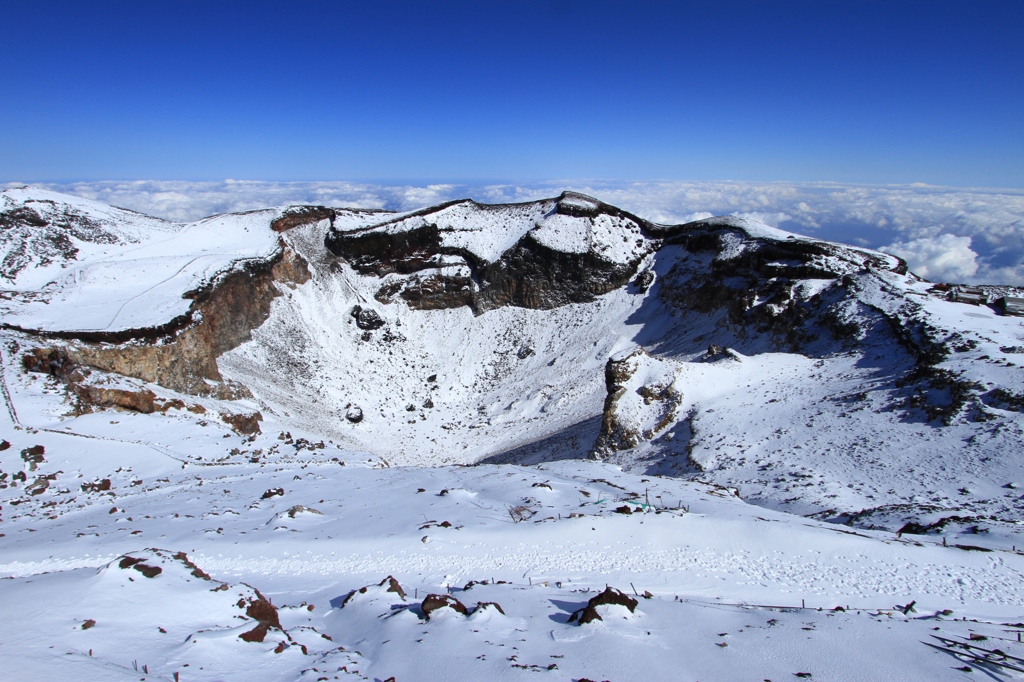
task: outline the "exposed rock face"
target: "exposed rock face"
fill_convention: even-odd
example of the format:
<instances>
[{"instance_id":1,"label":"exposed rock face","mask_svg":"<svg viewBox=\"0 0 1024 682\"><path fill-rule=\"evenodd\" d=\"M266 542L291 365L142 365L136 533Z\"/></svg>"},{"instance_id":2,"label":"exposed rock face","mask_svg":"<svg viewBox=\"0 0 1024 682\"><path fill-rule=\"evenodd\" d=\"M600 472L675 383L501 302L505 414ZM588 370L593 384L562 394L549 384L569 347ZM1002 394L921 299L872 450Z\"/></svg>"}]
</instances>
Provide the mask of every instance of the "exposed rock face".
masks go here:
<instances>
[{"instance_id":1,"label":"exposed rock face","mask_svg":"<svg viewBox=\"0 0 1024 682\"><path fill-rule=\"evenodd\" d=\"M282 631L277 608L258 591L253 588L256 595L256 599L249 598L248 603L243 599L236 604L240 608L245 608L245 615L258 622L253 629L239 635L242 640L249 642L262 642L271 629Z\"/></svg>"},{"instance_id":2,"label":"exposed rock face","mask_svg":"<svg viewBox=\"0 0 1024 682\"><path fill-rule=\"evenodd\" d=\"M437 269L433 274L417 273L405 279L392 279L381 286L376 296L381 302L390 303L397 292L410 308L425 310L451 308L465 306L473 306L475 285L471 269L463 265Z\"/></svg>"},{"instance_id":3,"label":"exposed rock face","mask_svg":"<svg viewBox=\"0 0 1024 682\"><path fill-rule=\"evenodd\" d=\"M897 257L808 239L760 233L743 219L727 217L701 221L665 229L665 245L680 245L688 255L678 260L660 281L659 298L677 309L707 314L724 310L727 322L735 328L774 336L780 349L799 350L817 339L817 333L804 324L810 320L818 321L836 337L855 338L860 330L845 326L838 303L847 296L840 288L844 279L880 270L906 274L906 263ZM808 289L805 282L820 279L824 287Z\"/></svg>"},{"instance_id":4,"label":"exposed rock face","mask_svg":"<svg viewBox=\"0 0 1024 682\"><path fill-rule=\"evenodd\" d=\"M285 232L296 227L327 220L333 225L337 214L333 209L322 206L304 206L293 206L286 210L282 216L271 223L271 229L277 232Z\"/></svg>"},{"instance_id":5,"label":"exposed rock face","mask_svg":"<svg viewBox=\"0 0 1024 682\"><path fill-rule=\"evenodd\" d=\"M607 391L600 434L594 448L595 455L599 456L616 451L632 449L656 436L660 432L677 421L681 397L675 385L675 377L670 364L655 359L639 348L622 357L609 359L605 371Z\"/></svg>"},{"instance_id":6,"label":"exposed rock face","mask_svg":"<svg viewBox=\"0 0 1024 682\"><path fill-rule=\"evenodd\" d=\"M596 297L622 286L633 277L640 259L624 264L613 264L590 252L580 254L557 251L528 238L524 239L498 261L482 267L476 278L485 285L476 299L474 307L481 311L505 305L543 309L590 301Z\"/></svg>"},{"instance_id":7,"label":"exposed rock face","mask_svg":"<svg viewBox=\"0 0 1024 682\"><path fill-rule=\"evenodd\" d=\"M74 384L72 388L82 401L90 405L100 407L116 407L132 411L149 414L156 410L155 401L156 397L153 392L145 389L137 391L115 388L108 388L90 385Z\"/></svg>"},{"instance_id":8,"label":"exposed rock face","mask_svg":"<svg viewBox=\"0 0 1024 682\"><path fill-rule=\"evenodd\" d=\"M335 254L345 258L359 273L388 277L378 292L378 300L389 301L399 294L410 307L424 309L452 308L468 305L478 314L505 305L542 309L587 301L624 285L634 276L641 260L658 247L650 235L650 223L588 197L566 192L556 201L504 206L483 206L470 201L450 203L352 232L329 231L324 244ZM493 242L487 242L476 235L489 223L493 224ZM503 234L510 222L534 228Z\"/></svg>"},{"instance_id":9,"label":"exposed rock face","mask_svg":"<svg viewBox=\"0 0 1024 682\"><path fill-rule=\"evenodd\" d=\"M262 414L258 412L245 414L229 413L222 413L221 418L225 423L229 424L234 431L241 435L249 435L261 433L259 422L263 419Z\"/></svg>"},{"instance_id":10,"label":"exposed rock face","mask_svg":"<svg viewBox=\"0 0 1024 682\"><path fill-rule=\"evenodd\" d=\"M109 333L91 333L45 334L55 340L65 338L75 341L56 344L53 349L40 349L38 363L57 363L51 373L59 376L66 372L64 366L87 366L155 383L170 389L195 395L210 395L226 400L250 395L245 387L224 381L217 367L216 358L251 338L251 332L268 318L272 300L281 294L276 285L302 284L310 279L307 262L288 248L284 248L272 262L251 264L228 274L202 292L194 292L195 301L188 319L173 321L164 329ZM110 394L95 404L121 404Z\"/></svg>"}]
</instances>

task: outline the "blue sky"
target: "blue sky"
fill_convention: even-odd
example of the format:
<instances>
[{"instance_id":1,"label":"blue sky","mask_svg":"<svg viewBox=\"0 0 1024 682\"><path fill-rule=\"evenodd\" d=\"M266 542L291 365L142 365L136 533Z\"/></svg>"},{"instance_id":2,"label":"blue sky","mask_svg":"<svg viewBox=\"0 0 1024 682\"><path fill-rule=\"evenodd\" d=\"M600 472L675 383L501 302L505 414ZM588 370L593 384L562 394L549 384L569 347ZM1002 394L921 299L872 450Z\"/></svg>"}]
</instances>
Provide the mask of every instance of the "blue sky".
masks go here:
<instances>
[{"instance_id":1,"label":"blue sky","mask_svg":"<svg viewBox=\"0 0 1024 682\"><path fill-rule=\"evenodd\" d=\"M535 181L561 178L832 181L851 183L926 183L959 186L1024 187L1024 2L612 2L565 0L465 2L266 2L192 1L56 2L6 2L0 27L0 58L4 82L0 121L0 180L33 182L105 179L459 181Z\"/></svg>"}]
</instances>

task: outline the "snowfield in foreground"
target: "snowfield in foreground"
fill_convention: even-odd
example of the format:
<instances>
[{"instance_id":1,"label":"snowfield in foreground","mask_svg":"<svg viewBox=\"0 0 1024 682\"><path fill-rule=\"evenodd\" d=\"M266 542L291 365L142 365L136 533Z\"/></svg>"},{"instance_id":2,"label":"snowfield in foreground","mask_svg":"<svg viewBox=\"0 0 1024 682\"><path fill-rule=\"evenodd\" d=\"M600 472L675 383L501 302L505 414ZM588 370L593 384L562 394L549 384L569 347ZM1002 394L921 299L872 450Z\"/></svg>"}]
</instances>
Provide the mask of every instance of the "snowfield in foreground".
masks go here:
<instances>
[{"instance_id":1,"label":"snowfield in foreground","mask_svg":"<svg viewBox=\"0 0 1024 682\"><path fill-rule=\"evenodd\" d=\"M0 670L13 679L138 680L734 680L939 680L1024 679L1024 366L1024 324L994 303L1021 290L994 286L975 291L923 281L894 256L810 239L728 216L680 226L657 225L577 193L522 205L487 206L466 200L402 214L305 206L223 215L181 226L63 195L27 188L0 193L3 288L0 292Z\"/></svg>"},{"instance_id":2,"label":"snowfield in foreground","mask_svg":"<svg viewBox=\"0 0 1024 682\"><path fill-rule=\"evenodd\" d=\"M729 488L625 473L607 464L582 461L530 466L388 468L327 445L331 459L285 445L271 463L183 467L176 459L220 449L218 439L240 446L238 436L204 440L192 429L171 425L148 437L167 446L167 455L143 446L80 437L76 426L25 434L4 454L3 469L12 469L20 446L43 443L56 492L7 508L0 588L5 614L0 630L2 665L28 679L194 679L534 679L539 672L547 679L792 679L796 672L827 680L901 679L920 680L961 679L963 662L921 643L949 637L1024 656L1014 633L1024 595L1024 555L949 546L807 520L746 505ZM566 621L609 585L638 600L636 607L597 607L603 619L580 625ZM445 607L426 618L422 605L428 594L453 596L469 615ZM115 433L145 416L120 415L83 431ZM272 603L275 617L248 613L260 598ZM258 642L241 637L277 618ZM272 447L276 438L262 436L245 446ZM387 591L386 577L395 577L405 594ZM107 479L110 490L81 491Z\"/></svg>"}]
</instances>

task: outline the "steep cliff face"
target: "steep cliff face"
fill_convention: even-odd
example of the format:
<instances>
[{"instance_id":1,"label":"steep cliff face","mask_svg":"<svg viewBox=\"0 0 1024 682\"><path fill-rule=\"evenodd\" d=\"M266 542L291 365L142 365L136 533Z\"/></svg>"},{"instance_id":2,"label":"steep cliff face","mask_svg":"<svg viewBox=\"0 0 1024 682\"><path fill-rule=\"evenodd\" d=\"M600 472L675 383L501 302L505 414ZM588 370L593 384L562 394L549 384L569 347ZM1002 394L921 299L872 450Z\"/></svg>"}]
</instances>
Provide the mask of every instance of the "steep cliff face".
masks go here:
<instances>
[{"instance_id":1,"label":"steep cliff face","mask_svg":"<svg viewBox=\"0 0 1024 682\"><path fill-rule=\"evenodd\" d=\"M192 309L191 322L163 336L155 337L141 336L123 343L91 343L80 340L67 345L66 352L77 363L154 383L180 392L198 395L213 395L225 399L248 395L248 390L239 384L225 381L217 367L217 357L251 339L252 330L266 322L274 298L281 295L279 286L293 286L309 281L310 275L306 262L289 248L283 248L279 256L269 262L248 264L244 268L230 273L197 294Z\"/></svg>"},{"instance_id":2,"label":"steep cliff face","mask_svg":"<svg viewBox=\"0 0 1024 682\"><path fill-rule=\"evenodd\" d=\"M470 201L455 202L351 231L331 230L324 241L331 253L346 259L357 272L379 276L384 280L375 298L388 303L398 296L412 308L435 309L469 306L478 314L507 305L545 310L572 303L583 303L624 285L635 275L638 264L658 247L658 241L650 236L650 224L623 211L579 194L565 193L559 199L515 205L483 205Z\"/></svg>"},{"instance_id":3,"label":"steep cliff face","mask_svg":"<svg viewBox=\"0 0 1024 682\"><path fill-rule=\"evenodd\" d=\"M42 334L44 339L49 337L52 346L73 363L140 379L188 394L212 395L225 399L249 395L244 386L223 380L217 365L217 357L250 339L252 330L262 325L269 315L272 300L280 294L279 285L292 286L308 281L310 275L305 261L288 248L283 248L278 256L266 263L248 263L241 269L229 273L200 292L192 294L195 298L188 318L179 320L175 326L153 330L140 330L125 340L124 335Z\"/></svg>"},{"instance_id":4,"label":"steep cliff face","mask_svg":"<svg viewBox=\"0 0 1024 682\"><path fill-rule=\"evenodd\" d=\"M666 245L679 245L683 250L660 279L660 298L679 312L693 311L704 314L722 311L727 324L739 334L771 335L777 348L797 351L810 349L824 332L837 341L853 341L860 332L843 311L854 298L844 288L857 277L874 272L906 275L906 263L894 256L800 237L735 218L728 217L687 224L671 230L666 236Z\"/></svg>"},{"instance_id":5,"label":"steep cliff face","mask_svg":"<svg viewBox=\"0 0 1024 682\"><path fill-rule=\"evenodd\" d=\"M89 405L157 413L184 396L160 396L160 387L189 394L242 431L259 429L255 406L276 430L308 434L400 464L464 464L595 456L649 474L696 475L738 488L747 498L797 511L881 524L893 506L983 469L988 483L1024 472L1011 455L1022 432L1024 368L1020 368L1018 327L992 309L949 302L893 256L810 239L732 217L671 226L653 224L588 197L567 192L555 199L495 207L464 200L403 214L302 205L215 217L192 224L155 229L95 251L83 241L64 265L28 265L8 278L16 284L0 294L3 334L30 356L23 365L65 381L73 398ZM35 230L27 197L5 219ZM74 374L88 368L142 380L124 384ZM925 460L935 462L926 478L909 474ZM241 417L216 399L241 399ZM994 494L977 508L1001 513ZM25 275L50 278L33 290ZM10 249L29 248L27 232Z\"/></svg>"},{"instance_id":6,"label":"steep cliff face","mask_svg":"<svg viewBox=\"0 0 1024 682\"><path fill-rule=\"evenodd\" d=\"M280 217L271 222L270 227L275 232L286 232L297 227L318 223L327 220L333 228L337 215L334 209L322 206L306 206L292 206L285 210Z\"/></svg>"}]
</instances>

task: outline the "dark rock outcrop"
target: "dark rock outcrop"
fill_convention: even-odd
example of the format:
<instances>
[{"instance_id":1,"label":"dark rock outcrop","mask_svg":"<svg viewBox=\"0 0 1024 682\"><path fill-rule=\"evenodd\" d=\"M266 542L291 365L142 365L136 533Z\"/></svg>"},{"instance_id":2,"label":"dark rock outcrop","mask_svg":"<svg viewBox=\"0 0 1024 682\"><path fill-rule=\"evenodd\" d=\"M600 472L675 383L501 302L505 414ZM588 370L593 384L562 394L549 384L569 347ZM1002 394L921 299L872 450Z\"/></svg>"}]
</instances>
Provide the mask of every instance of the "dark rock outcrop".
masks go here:
<instances>
[{"instance_id":1,"label":"dark rock outcrop","mask_svg":"<svg viewBox=\"0 0 1024 682\"><path fill-rule=\"evenodd\" d=\"M476 606L473 610L474 614L485 611L488 609L493 609L502 615L506 615L502 607L496 602L478 602Z\"/></svg>"},{"instance_id":2,"label":"dark rock outcrop","mask_svg":"<svg viewBox=\"0 0 1024 682\"><path fill-rule=\"evenodd\" d=\"M633 257L623 263L608 259L592 248L582 252L557 250L543 243L529 230L495 260L488 261L467 248L445 244L446 231L430 220L434 214L461 203L482 216L507 208L501 205L480 205L471 201L451 202L361 230L347 232L329 231L324 243L333 254L345 258L357 272L383 277L394 274L415 276L385 283L377 293L378 300L389 301L399 294L410 307L422 309L452 308L468 305L478 314L505 305L542 309L548 309L571 303L587 302L627 283L634 275L643 256L657 248L657 241L649 238L650 224L630 214L587 197L566 192L554 202L552 212L590 222L602 215L629 221L634 229L623 240L637 239L641 242ZM423 224L407 222L412 218L422 219Z\"/></svg>"},{"instance_id":3,"label":"dark rock outcrop","mask_svg":"<svg viewBox=\"0 0 1024 682\"><path fill-rule=\"evenodd\" d=\"M351 312L352 317L355 318L357 326L361 329L368 331L375 330L385 325L385 321L381 318L377 312L371 309L356 305Z\"/></svg>"},{"instance_id":4,"label":"dark rock outcrop","mask_svg":"<svg viewBox=\"0 0 1024 682\"><path fill-rule=\"evenodd\" d=\"M124 556L118 564L120 569L125 569L132 568L141 573L148 578L154 578L161 574L164 570L159 566L155 566L144 563L145 559L131 556Z\"/></svg>"},{"instance_id":5,"label":"dark rock outcrop","mask_svg":"<svg viewBox=\"0 0 1024 682\"><path fill-rule=\"evenodd\" d=\"M426 619L430 620L431 613L443 608L449 608L465 616L468 612L467 608L458 600L453 596L445 594L430 594L425 598L421 604L421 609Z\"/></svg>"},{"instance_id":6,"label":"dark rock outcrop","mask_svg":"<svg viewBox=\"0 0 1024 682\"><path fill-rule=\"evenodd\" d=\"M80 384L71 384L72 390L81 402L79 410L85 405L106 408L113 407L146 414L156 411L156 395L148 389L132 390Z\"/></svg>"},{"instance_id":7,"label":"dark rock outcrop","mask_svg":"<svg viewBox=\"0 0 1024 682\"><path fill-rule=\"evenodd\" d=\"M263 417L259 411L250 413L221 413L221 419L230 426L234 431L240 435L250 435L262 433L259 424Z\"/></svg>"},{"instance_id":8,"label":"dark rock outcrop","mask_svg":"<svg viewBox=\"0 0 1024 682\"><path fill-rule=\"evenodd\" d=\"M632 614L638 604L637 600L614 588L607 587L604 591L589 600L587 606L573 613L567 622L576 622L581 625L597 620L604 620L597 611L597 607L604 605L618 605L627 608Z\"/></svg>"},{"instance_id":9,"label":"dark rock outcrop","mask_svg":"<svg viewBox=\"0 0 1024 682\"><path fill-rule=\"evenodd\" d=\"M605 368L606 394L600 433L594 447L594 454L599 457L616 451L627 450L652 439L656 434L674 422L677 418L681 399L673 385L671 374L666 367L666 373L660 380L638 385L633 376L638 372L660 362L639 348L622 357L609 359ZM619 402L628 396L632 399L643 404L643 410L630 409L620 410ZM652 417L653 424L639 423L636 418L641 415ZM634 390L635 395L629 395L630 388Z\"/></svg>"},{"instance_id":10,"label":"dark rock outcrop","mask_svg":"<svg viewBox=\"0 0 1024 682\"><path fill-rule=\"evenodd\" d=\"M665 246L678 245L686 251L660 280L659 298L675 309L706 314L724 313L726 322L741 334L752 333L770 335L781 350L800 351L826 331L838 337L856 335L857 331L847 327L834 306L846 296L839 289L847 279L875 271L889 271L906 274L906 262L894 256L794 236L783 239L752 234L741 219L726 217L690 223L665 229ZM796 285L805 280L834 281L822 291L807 295Z\"/></svg>"},{"instance_id":11,"label":"dark rock outcrop","mask_svg":"<svg viewBox=\"0 0 1024 682\"><path fill-rule=\"evenodd\" d=\"M236 605L240 608L245 608L246 616L257 621L257 625L252 629L239 635L243 641L252 642L262 642L271 629L283 631L280 622L277 608L257 590L254 589L257 599L241 600Z\"/></svg>"},{"instance_id":12,"label":"dark rock outcrop","mask_svg":"<svg viewBox=\"0 0 1024 682\"><path fill-rule=\"evenodd\" d=\"M405 600L407 596L405 591L393 576L388 576L375 586L382 587L387 586L385 591L389 593L393 593L398 596L401 600ZM372 586L364 586L364 587L351 591L341 603L340 608L344 608L357 594L365 594Z\"/></svg>"}]
</instances>

